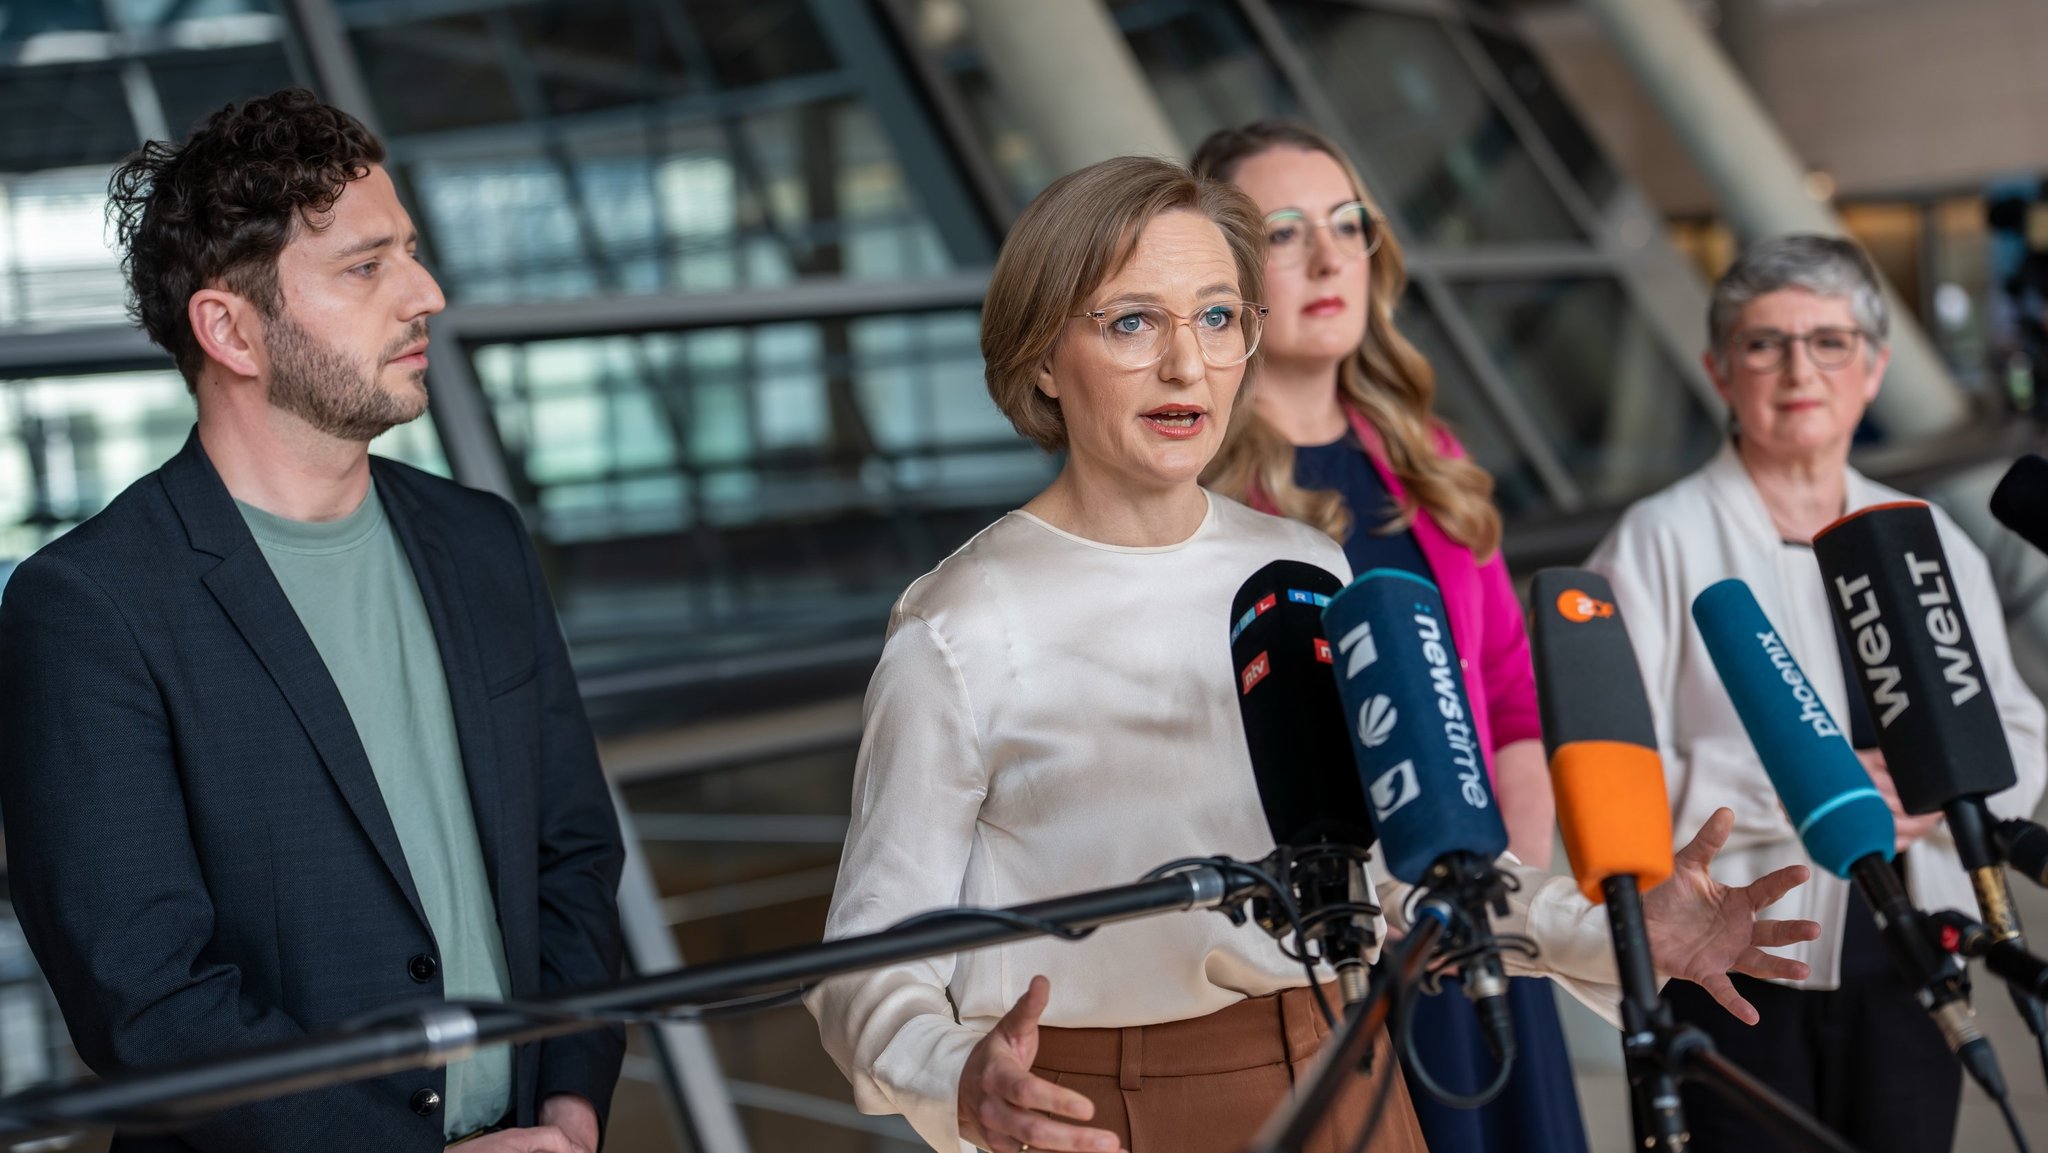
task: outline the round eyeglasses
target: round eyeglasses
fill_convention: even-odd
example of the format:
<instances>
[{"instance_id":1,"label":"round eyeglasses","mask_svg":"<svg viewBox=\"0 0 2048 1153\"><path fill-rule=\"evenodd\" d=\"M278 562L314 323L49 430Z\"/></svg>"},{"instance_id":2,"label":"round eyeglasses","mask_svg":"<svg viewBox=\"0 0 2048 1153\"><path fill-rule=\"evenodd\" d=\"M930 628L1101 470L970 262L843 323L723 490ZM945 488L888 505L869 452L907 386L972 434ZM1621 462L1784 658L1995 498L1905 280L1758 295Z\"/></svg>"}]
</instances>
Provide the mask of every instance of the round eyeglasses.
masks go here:
<instances>
[{"instance_id":1,"label":"round eyeglasses","mask_svg":"<svg viewBox=\"0 0 2048 1153\"><path fill-rule=\"evenodd\" d=\"M1096 321L1112 360L1126 368L1148 368L1158 363L1167 354L1175 327L1184 323L1193 333L1203 361L1212 368L1227 368L1246 362L1256 350L1268 308L1241 300L1208 303L1184 315L1150 304L1114 303L1075 315Z\"/></svg>"},{"instance_id":2,"label":"round eyeglasses","mask_svg":"<svg viewBox=\"0 0 2048 1153\"><path fill-rule=\"evenodd\" d=\"M1787 363L1793 344L1803 345L1810 362L1819 368L1831 370L1842 368L1854 360L1864 335L1860 329L1844 327L1817 327L1804 334L1792 334L1769 329L1740 332L1730 341L1735 358L1748 370L1758 372L1777 371Z\"/></svg>"},{"instance_id":3,"label":"round eyeglasses","mask_svg":"<svg viewBox=\"0 0 2048 1153\"><path fill-rule=\"evenodd\" d=\"M1333 249L1341 261L1346 263L1363 258L1378 250L1383 240L1384 222L1361 202L1353 201L1335 208L1324 222L1313 221L1297 209L1283 209L1266 216L1268 264L1283 268L1298 266L1307 260L1314 246L1314 233L1325 229Z\"/></svg>"}]
</instances>

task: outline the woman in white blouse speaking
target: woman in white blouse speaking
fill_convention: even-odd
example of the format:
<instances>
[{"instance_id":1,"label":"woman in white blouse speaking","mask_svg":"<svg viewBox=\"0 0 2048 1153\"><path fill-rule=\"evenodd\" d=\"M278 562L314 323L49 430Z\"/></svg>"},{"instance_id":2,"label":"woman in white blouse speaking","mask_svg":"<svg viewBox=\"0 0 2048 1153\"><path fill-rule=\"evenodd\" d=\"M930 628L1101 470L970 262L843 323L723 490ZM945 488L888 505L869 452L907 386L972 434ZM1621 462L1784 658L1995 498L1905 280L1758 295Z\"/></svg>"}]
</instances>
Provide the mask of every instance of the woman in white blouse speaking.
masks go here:
<instances>
[{"instance_id":1,"label":"woman in white blouse speaking","mask_svg":"<svg viewBox=\"0 0 2048 1153\"><path fill-rule=\"evenodd\" d=\"M902 595L867 696L848 838L826 934L865 933L938 906L1002 906L1130 881L1174 858L1220 854L1255 860L1272 850L1242 733L1225 628L1234 591L1274 559L1309 562L1349 579L1344 553L1327 535L1204 492L1196 479L1217 450L1253 365L1261 321L1264 220L1242 193L1162 160L1122 157L1057 180L1024 211L1004 245L984 304L982 342L990 394L1023 435L1067 459L1048 489L982 531ZM809 997L826 1048L852 1081L862 1110L903 1114L935 1149L1236 1153L1285 1094L1324 1036L1301 971L1261 929L1190 912L1105 927L1082 943L1034 940L834 979ZM1725 986L1727 969L1794 977L1804 969L1757 949L1806 937L1813 927L1754 919L1805 873L1792 867L1744 891L1718 886L1705 873L1726 823L1717 820L1686 855L1677 877L1648 896L1660 968ZM1605 925L1569 881L1528 870L1503 928L1538 940L1543 968L1595 1001L1613 973ZM1379 1083L1397 1068L1383 1038L1372 1081L1349 1090L1325 1136L1333 1153L1350 1149ZM1372 1150L1421 1150L1412 1110L1397 1081Z\"/></svg>"},{"instance_id":2,"label":"woman in white blouse speaking","mask_svg":"<svg viewBox=\"0 0 2048 1153\"><path fill-rule=\"evenodd\" d=\"M1722 807L1736 814L1721 869L1736 879L1761 876L1806 856L1690 619L1690 602L1706 587L1729 576L1745 580L1832 714L1843 719L1876 785L1892 803L1907 888L1922 909L1975 908L1972 889L1939 816L1908 816L1901 809L1860 692L1850 692L1841 648L1810 540L1846 512L1906 497L1847 466L1852 437L1881 384L1888 357L1886 306L1867 256L1850 241L1792 234L1748 249L1714 287L1705 365L1733 418L1730 440L1704 469L1630 508L1589 563L1614 583L1654 705L1675 820L1681 829ZM1893 974L1870 913L1846 882L1824 873L1773 911L1821 923L1823 935L1789 954L1809 963L1810 975L1778 984L1737 977L1742 993L1762 1009L1762 1028L1739 1029L1694 990L1673 985L1667 995L1679 1017L1707 1029L1725 1053L1870 1153L1951 1148L1959 1099L1961 1070L1905 982ZM2044 775L2043 710L2014 669L1997 595L1983 554L1939 508L1934 516L2011 748L2019 784L1989 802L1999 816L2028 816L2041 795ZM1688 1090L1687 1113L1698 1153L1758 1153L1781 1146L1733 1110L1708 1108Z\"/></svg>"}]
</instances>

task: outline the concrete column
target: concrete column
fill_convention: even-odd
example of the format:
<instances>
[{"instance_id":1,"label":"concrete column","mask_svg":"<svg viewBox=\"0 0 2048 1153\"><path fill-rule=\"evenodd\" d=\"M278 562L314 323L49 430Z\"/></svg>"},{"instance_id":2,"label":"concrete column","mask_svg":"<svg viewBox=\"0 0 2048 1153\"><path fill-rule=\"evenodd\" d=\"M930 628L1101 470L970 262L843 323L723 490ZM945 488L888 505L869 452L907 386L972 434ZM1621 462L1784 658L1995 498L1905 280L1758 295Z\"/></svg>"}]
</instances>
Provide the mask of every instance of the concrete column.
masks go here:
<instances>
[{"instance_id":1,"label":"concrete column","mask_svg":"<svg viewBox=\"0 0 2048 1153\"><path fill-rule=\"evenodd\" d=\"M1770 49L1770 18L1764 0L1717 0L1719 19L1716 29L1718 41L1736 70L1766 109L1772 104L1767 72Z\"/></svg>"},{"instance_id":2,"label":"concrete column","mask_svg":"<svg viewBox=\"0 0 2048 1153\"><path fill-rule=\"evenodd\" d=\"M1724 218L1744 242L1790 231L1847 235L1838 217L1806 191L1806 170L1727 58L1680 0L1584 0L1586 6L1669 122L1717 194ZM1875 417L1890 434L1903 439L1931 435L1957 425L1967 418L1967 403L1918 324L1889 285L1892 359L1883 389L1873 407Z\"/></svg>"},{"instance_id":3,"label":"concrete column","mask_svg":"<svg viewBox=\"0 0 2048 1153\"><path fill-rule=\"evenodd\" d=\"M1035 142L1053 172L1063 174L1110 157L1143 153L1184 160L1188 145L1179 140L1127 42L1102 0L959 0L970 16L971 33L995 87Z\"/></svg>"}]
</instances>

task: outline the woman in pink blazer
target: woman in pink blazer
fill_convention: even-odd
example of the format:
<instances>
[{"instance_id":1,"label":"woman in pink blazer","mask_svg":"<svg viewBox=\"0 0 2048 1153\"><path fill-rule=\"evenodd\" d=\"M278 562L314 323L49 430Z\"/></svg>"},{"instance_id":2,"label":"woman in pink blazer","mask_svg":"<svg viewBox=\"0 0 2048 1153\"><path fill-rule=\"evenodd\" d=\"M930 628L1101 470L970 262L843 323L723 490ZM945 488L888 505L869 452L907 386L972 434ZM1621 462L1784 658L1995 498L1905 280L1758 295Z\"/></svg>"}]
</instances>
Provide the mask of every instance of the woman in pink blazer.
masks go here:
<instances>
[{"instance_id":1,"label":"woman in pink blazer","mask_svg":"<svg viewBox=\"0 0 2048 1153\"><path fill-rule=\"evenodd\" d=\"M1426 360L1398 331L1391 316L1406 283L1401 251L1354 169L1329 140L1300 125L1264 122L1212 134L1191 162L1198 174L1239 184L1267 217L1266 303L1270 308L1257 384L1203 481L1214 490L1322 529L1343 545L1354 573L1389 567L1421 574L1440 586L1512 851L1527 863L1548 866L1552 853L1554 815L1523 617L1499 551L1501 525L1491 477L1470 460L1433 411L1434 375ZM1586 1146L1567 1054L1548 981L1517 978L1510 986L1520 1058L1504 1093L1482 1110L1455 1109L1435 1099L1428 1081L1468 1094L1494 1079L1495 1070L1467 999L1453 991L1415 1002L1412 1059L1405 1059L1416 1107L1431 1148L1471 1151L1582 1153Z\"/></svg>"}]
</instances>

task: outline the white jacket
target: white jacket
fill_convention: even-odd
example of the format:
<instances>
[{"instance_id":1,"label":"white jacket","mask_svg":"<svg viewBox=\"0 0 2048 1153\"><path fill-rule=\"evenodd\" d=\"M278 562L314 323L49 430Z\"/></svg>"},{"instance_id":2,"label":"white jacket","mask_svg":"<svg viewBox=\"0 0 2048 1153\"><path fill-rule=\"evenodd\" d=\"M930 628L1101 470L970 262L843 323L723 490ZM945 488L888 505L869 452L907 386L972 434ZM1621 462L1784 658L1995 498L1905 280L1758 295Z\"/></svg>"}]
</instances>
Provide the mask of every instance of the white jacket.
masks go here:
<instances>
[{"instance_id":1,"label":"white jacket","mask_svg":"<svg viewBox=\"0 0 2048 1153\"><path fill-rule=\"evenodd\" d=\"M1631 506L1586 564L1610 579L1636 652L1654 712L1678 840L1682 845L1719 806L1735 811L1735 830L1712 870L1725 883L1741 885L1787 864L1809 863L1690 617L1691 602L1705 587L1730 576L1745 581L1834 717L1846 718L1847 688L1823 581L1811 549L1782 541L1732 443L1699 472ZM2022 681L2012 661L2001 605L1984 555L1939 507L1934 516L2013 756L2018 784L1989 801L1998 817L2031 816L2048 775L2043 706ZM1849 882L1817 870L1813 879L1763 914L1767 917L1812 919L1823 927L1819 939L1780 950L1812 966L1801 988L1837 988ZM1907 850L1909 895L1919 908L1977 911L1972 889L1945 825ZM1909 497L1846 469L1846 501L1850 510Z\"/></svg>"}]
</instances>

